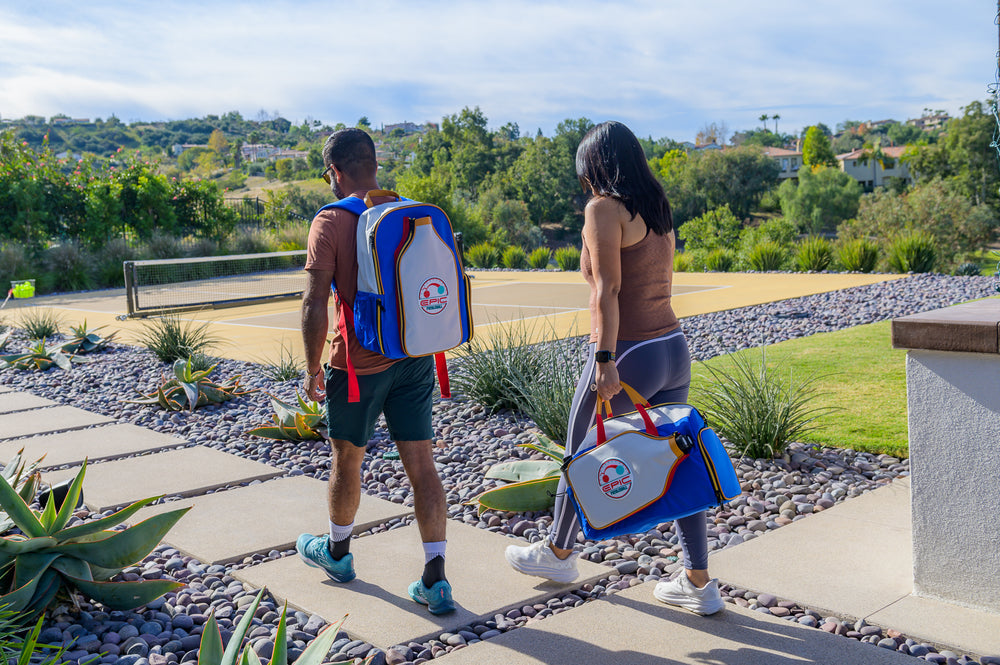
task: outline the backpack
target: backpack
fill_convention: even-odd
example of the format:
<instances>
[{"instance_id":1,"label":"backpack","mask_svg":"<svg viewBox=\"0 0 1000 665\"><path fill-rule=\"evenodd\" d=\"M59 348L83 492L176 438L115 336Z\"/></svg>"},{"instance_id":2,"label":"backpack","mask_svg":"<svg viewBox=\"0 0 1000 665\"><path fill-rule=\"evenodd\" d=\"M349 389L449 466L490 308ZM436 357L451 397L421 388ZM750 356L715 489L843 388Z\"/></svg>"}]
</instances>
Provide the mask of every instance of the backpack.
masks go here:
<instances>
[{"instance_id":1,"label":"backpack","mask_svg":"<svg viewBox=\"0 0 1000 665\"><path fill-rule=\"evenodd\" d=\"M444 352L470 340L473 334L469 279L465 272L448 216L437 206L405 199L390 191L372 190L362 199L351 196L323 207L319 212L333 208L341 208L358 215L357 241L358 282L353 311L339 298L340 313L338 327L345 340L348 320L352 323L356 337L364 348L394 359L435 355L442 397L450 397ZM348 353L348 392L350 403L359 401L357 378ZM372 197L395 196L395 201L374 206Z\"/></svg>"}]
</instances>

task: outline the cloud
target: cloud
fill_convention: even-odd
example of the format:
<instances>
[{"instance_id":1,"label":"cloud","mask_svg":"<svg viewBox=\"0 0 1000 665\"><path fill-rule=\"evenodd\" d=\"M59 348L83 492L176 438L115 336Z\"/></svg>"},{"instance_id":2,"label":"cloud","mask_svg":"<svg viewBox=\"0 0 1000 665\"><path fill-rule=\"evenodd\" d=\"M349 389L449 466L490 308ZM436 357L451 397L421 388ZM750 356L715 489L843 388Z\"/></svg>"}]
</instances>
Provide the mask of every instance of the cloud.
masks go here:
<instances>
[{"instance_id":1,"label":"cloud","mask_svg":"<svg viewBox=\"0 0 1000 665\"><path fill-rule=\"evenodd\" d=\"M638 133L689 139L704 122L723 120L733 129L753 127L760 112L782 114L782 128L795 128L822 121L832 125L845 118L908 117L928 105L955 110L982 95L995 74L993 10L959 2L943 13L930 1L871 3L862 16L832 0L805 3L782 0L764 6L735 0L694 3L666 0L464 3L432 0L349 2L201 2L125 3L97 0L91 3L49 2L0 12L0 112L5 117L62 112L77 116L142 114L142 119L181 118L237 110L251 117L260 109L277 110L294 122L309 117L351 123L364 114L376 123L437 120L466 106L480 106L495 127L510 121L549 132L567 117L618 118L634 124Z\"/></svg>"}]
</instances>

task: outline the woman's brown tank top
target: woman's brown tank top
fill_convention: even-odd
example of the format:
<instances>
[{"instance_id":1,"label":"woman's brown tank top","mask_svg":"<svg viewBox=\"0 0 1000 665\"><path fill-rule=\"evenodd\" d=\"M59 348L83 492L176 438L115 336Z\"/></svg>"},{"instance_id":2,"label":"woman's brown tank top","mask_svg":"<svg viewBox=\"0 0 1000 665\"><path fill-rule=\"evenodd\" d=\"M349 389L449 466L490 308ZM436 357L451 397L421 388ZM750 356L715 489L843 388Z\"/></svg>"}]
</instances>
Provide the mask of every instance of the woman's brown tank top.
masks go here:
<instances>
[{"instance_id":1,"label":"woman's brown tank top","mask_svg":"<svg viewBox=\"0 0 1000 665\"><path fill-rule=\"evenodd\" d=\"M673 232L662 235L647 230L646 237L637 243L621 249L621 284L618 296L619 310L618 341L642 341L660 336L678 327L679 322L671 307L671 281L674 252ZM589 304L591 319L591 342L597 341L597 297L590 254L585 242L581 254L581 272L591 288Z\"/></svg>"}]
</instances>

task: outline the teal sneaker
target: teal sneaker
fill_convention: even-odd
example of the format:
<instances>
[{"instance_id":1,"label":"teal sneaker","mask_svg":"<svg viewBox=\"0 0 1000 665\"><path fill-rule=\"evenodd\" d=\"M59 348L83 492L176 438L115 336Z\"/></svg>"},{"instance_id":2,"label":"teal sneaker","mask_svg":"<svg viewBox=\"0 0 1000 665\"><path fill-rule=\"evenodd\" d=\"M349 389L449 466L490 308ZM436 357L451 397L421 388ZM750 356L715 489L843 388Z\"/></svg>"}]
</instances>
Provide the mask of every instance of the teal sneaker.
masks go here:
<instances>
[{"instance_id":1,"label":"teal sneaker","mask_svg":"<svg viewBox=\"0 0 1000 665\"><path fill-rule=\"evenodd\" d=\"M347 583L356 577L353 564L353 555L349 553L339 560L334 560L330 554L328 548L329 535L315 536L311 534L301 534L296 542L296 550L301 560L310 566L322 569L331 580L340 583Z\"/></svg>"},{"instance_id":2,"label":"teal sneaker","mask_svg":"<svg viewBox=\"0 0 1000 665\"><path fill-rule=\"evenodd\" d=\"M456 609L452 597L451 585L444 579L432 585L429 589L423 585L422 581L418 579L409 586L408 591L411 598L416 602L427 606L430 613L436 615L452 612Z\"/></svg>"}]
</instances>

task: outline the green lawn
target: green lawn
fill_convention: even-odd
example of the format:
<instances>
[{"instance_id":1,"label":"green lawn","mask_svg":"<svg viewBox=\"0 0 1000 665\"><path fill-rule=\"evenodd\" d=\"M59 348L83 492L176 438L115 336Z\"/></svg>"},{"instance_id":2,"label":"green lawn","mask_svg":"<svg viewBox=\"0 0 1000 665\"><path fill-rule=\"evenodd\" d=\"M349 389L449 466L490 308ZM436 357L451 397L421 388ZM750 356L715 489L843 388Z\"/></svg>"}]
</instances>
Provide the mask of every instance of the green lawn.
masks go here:
<instances>
[{"instance_id":1,"label":"green lawn","mask_svg":"<svg viewBox=\"0 0 1000 665\"><path fill-rule=\"evenodd\" d=\"M813 376L822 377L815 385L820 394L815 403L819 406L833 406L837 410L818 419L818 429L805 436L806 441L824 445L908 457L905 363L905 351L892 349L890 342L890 321L885 321L783 342L767 347L768 366L780 370L782 379ZM692 399L696 398L698 385L708 380L709 374L699 363L694 363L692 380ZM703 363L719 368L729 369L729 356L721 356ZM761 353L758 348L751 353Z\"/></svg>"}]
</instances>

